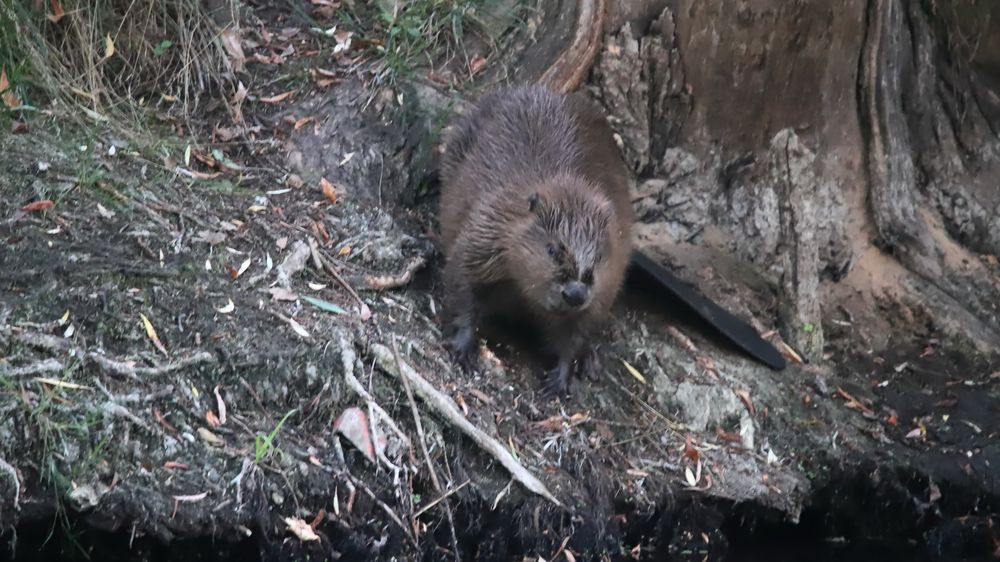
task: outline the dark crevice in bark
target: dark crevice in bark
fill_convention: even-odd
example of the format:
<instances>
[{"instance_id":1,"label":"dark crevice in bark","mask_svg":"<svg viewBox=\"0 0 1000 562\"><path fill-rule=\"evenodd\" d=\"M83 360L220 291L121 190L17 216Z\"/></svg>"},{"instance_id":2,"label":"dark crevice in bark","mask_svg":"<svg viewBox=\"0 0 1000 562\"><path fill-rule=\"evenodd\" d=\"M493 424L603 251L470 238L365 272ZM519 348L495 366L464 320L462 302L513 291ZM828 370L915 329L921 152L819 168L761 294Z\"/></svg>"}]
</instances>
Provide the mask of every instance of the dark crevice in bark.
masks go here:
<instances>
[{"instance_id":1,"label":"dark crevice in bark","mask_svg":"<svg viewBox=\"0 0 1000 562\"><path fill-rule=\"evenodd\" d=\"M898 60L900 55L898 42L898 5L892 0L870 0L868 7L865 38L862 50L860 70L859 101L860 117L867 147L865 154L869 185L869 202L873 220L882 246L892 251L909 250L925 256L929 249L929 244L922 220L917 217L910 188L915 182L910 154L909 134L901 115Z\"/></svg>"}]
</instances>

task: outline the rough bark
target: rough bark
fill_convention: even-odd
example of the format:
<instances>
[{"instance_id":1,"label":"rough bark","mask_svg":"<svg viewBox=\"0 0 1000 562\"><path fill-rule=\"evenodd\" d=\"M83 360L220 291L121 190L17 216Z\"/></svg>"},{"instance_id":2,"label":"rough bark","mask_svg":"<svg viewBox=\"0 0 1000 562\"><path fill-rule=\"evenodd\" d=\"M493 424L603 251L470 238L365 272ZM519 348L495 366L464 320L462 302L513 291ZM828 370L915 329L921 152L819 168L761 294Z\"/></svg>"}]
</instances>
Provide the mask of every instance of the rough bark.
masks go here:
<instances>
[{"instance_id":1,"label":"rough bark","mask_svg":"<svg viewBox=\"0 0 1000 562\"><path fill-rule=\"evenodd\" d=\"M776 187L779 202L780 238L784 247L780 254L782 303L779 311L785 335L802 355L813 361L821 360L823 352L823 338L821 308L819 300L815 298L819 284L819 252L816 240L818 214L821 210L815 195L817 183L813 169L815 155L803 146L795 133L787 129L778 133L772 142L770 157L772 180Z\"/></svg>"},{"instance_id":2,"label":"rough bark","mask_svg":"<svg viewBox=\"0 0 1000 562\"><path fill-rule=\"evenodd\" d=\"M735 8L728 2L682 0L665 9L647 31L637 34L630 19L608 35L591 78L622 139L624 153L640 178L635 200L651 244L692 242L730 251L760 269L779 289L781 309L804 315L787 325L787 338L821 355L821 334L793 329L792 324L820 326L819 302L829 311L844 307L869 318L881 297L921 303L935 323L985 349L1000 342L999 287L996 260L981 253L997 254L998 168L997 118L1000 99L996 93L1000 42L997 8L982 2L937 3L894 0L848 1L834 6L820 0L777 4L761 1L742 2ZM795 183L772 155L772 142L787 129L805 154L812 153ZM885 342L878 328L871 329L872 340Z\"/></svg>"}]
</instances>

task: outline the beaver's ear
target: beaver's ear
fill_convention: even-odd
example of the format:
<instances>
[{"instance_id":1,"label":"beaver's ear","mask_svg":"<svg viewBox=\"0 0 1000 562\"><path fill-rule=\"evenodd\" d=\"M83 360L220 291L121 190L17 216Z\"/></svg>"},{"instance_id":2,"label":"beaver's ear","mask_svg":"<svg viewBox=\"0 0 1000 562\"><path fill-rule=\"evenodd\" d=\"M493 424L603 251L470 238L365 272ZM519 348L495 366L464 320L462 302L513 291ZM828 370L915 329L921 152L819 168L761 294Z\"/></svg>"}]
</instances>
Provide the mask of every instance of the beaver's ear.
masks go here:
<instances>
[{"instance_id":1,"label":"beaver's ear","mask_svg":"<svg viewBox=\"0 0 1000 562\"><path fill-rule=\"evenodd\" d=\"M528 199L529 211L536 214L540 214L544 210L545 202L537 192L530 194Z\"/></svg>"}]
</instances>

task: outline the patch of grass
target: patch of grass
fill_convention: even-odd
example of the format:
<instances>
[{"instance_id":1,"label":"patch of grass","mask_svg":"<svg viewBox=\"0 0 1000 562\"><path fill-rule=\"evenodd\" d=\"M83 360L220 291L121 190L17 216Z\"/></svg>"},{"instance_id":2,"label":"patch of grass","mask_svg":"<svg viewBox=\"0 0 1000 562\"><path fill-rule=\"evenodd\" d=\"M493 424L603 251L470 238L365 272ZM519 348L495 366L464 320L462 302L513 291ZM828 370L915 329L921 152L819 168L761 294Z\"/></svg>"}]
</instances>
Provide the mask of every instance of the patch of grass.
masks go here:
<instances>
[{"instance_id":1,"label":"patch of grass","mask_svg":"<svg viewBox=\"0 0 1000 562\"><path fill-rule=\"evenodd\" d=\"M0 67L8 81L8 92L15 94L23 103L28 104L25 89L25 76L28 72L28 61L17 55L16 47L18 43L17 28L12 15L17 8L17 3L10 3L13 5L0 8ZM0 102L1 114L8 114L9 110Z\"/></svg>"},{"instance_id":2,"label":"patch of grass","mask_svg":"<svg viewBox=\"0 0 1000 562\"><path fill-rule=\"evenodd\" d=\"M395 85L397 81L408 76L416 68L422 65L432 66L436 63L460 54L464 55L463 41L467 32L480 26L476 11L488 5L491 0L413 0L405 1L381 0L373 3L375 13L369 13L353 19L352 23L362 28L369 37L378 39L374 47L378 58L374 73L374 83L381 85Z\"/></svg>"},{"instance_id":3,"label":"patch of grass","mask_svg":"<svg viewBox=\"0 0 1000 562\"><path fill-rule=\"evenodd\" d=\"M254 463L259 464L264 458L270 454L273 449L272 446L273 441L288 418L297 411L297 408L287 412L271 432L266 437L259 434L255 436L254 457Z\"/></svg>"},{"instance_id":4,"label":"patch of grass","mask_svg":"<svg viewBox=\"0 0 1000 562\"><path fill-rule=\"evenodd\" d=\"M65 504L64 497L72 488L73 476L66 474L61 466L66 453L70 448L79 447L86 443L91 433L91 427L97 427L101 420L99 415L77 417L76 412L66 409L62 404L63 398L59 390L39 388L33 402L26 402L26 412L29 422L36 427L38 436L41 441L39 465L41 480L51 488L55 510L51 528L45 542L51 540L58 527L68 542L76 548L85 558L90 557L76 539L76 534ZM85 472L82 466L74 465L73 471L79 474ZM88 454L88 467L91 459L96 457ZM99 450L104 447L101 443Z\"/></svg>"},{"instance_id":5,"label":"patch of grass","mask_svg":"<svg viewBox=\"0 0 1000 562\"><path fill-rule=\"evenodd\" d=\"M180 107L186 113L195 108L200 97L221 88L232 75L229 59L221 38L222 28L215 21L227 21L221 16L213 18L201 0L63 0L48 2L5 1L0 2L0 63L7 68L8 76L25 100L44 99L55 101L72 115L81 113L94 121L114 125L121 120L122 129L129 129L149 107ZM222 0L223 12L236 13L237 0ZM56 13L54 6L60 6L61 15Z\"/></svg>"}]
</instances>

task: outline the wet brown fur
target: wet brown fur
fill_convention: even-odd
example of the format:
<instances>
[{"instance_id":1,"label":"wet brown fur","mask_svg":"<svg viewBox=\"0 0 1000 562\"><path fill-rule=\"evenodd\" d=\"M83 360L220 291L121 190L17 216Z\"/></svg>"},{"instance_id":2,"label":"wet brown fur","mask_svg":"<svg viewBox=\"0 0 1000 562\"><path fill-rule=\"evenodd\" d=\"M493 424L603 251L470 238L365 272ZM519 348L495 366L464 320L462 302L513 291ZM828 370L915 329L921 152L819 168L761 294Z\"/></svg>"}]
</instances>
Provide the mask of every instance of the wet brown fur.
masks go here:
<instances>
[{"instance_id":1,"label":"wet brown fur","mask_svg":"<svg viewBox=\"0 0 1000 562\"><path fill-rule=\"evenodd\" d=\"M561 95L538 85L500 89L483 97L474 109L456 119L446 136L441 165L442 190L440 208L441 233L446 257L445 280L448 308L455 331L450 347L463 368L470 369L476 357L475 332L481 316L490 307L517 312L526 320L537 322L559 361L545 381L548 392L564 392L575 362L577 371L591 368L592 354L584 348L604 320L621 287L630 254L632 218L628 174L603 114L581 95ZM559 292L582 283L590 287L585 307L577 309L567 305Z\"/></svg>"}]
</instances>

